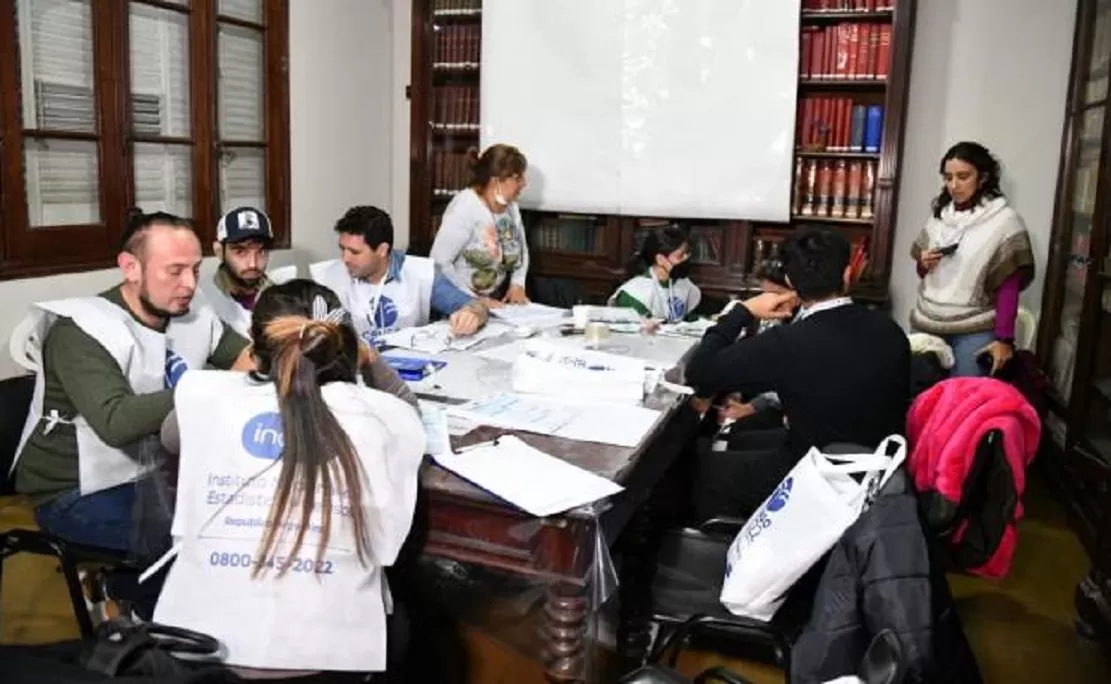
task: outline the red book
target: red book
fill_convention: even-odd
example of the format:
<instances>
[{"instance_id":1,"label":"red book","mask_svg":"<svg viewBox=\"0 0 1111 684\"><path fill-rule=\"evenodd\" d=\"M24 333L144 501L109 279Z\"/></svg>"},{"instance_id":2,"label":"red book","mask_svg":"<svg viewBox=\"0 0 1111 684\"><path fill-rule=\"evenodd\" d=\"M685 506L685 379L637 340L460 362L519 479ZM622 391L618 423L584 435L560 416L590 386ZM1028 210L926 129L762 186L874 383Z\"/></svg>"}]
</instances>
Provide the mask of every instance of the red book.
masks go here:
<instances>
[{"instance_id":1,"label":"red book","mask_svg":"<svg viewBox=\"0 0 1111 684\"><path fill-rule=\"evenodd\" d=\"M855 80L858 76L858 62L859 46L861 34L861 25L853 23L849 29L849 41L846 74L846 78Z\"/></svg>"},{"instance_id":2,"label":"red book","mask_svg":"<svg viewBox=\"0 0 1111 684\"><path fill-rule=\"evenodd\" d=\"M828 79L832 79L836 77L838 34L836 26L827 27L827 59L824 78Z\"/></svg>"},{"instance_id":3,"label":"red book","mask_svg":"<svg viewBox=\"0 0 1111 684\"><path fill-rule=\"evenodd\" d=\"M834 27L836 32L836 57L834 77L839 80L845 80L848 76L848 72L850 45L850 26L847 24L840 24Z\"/></svg>"},{"instance_id":4,"label":"red book","mask_svg":"<svg viewBox=\"0 0 1111 684\"><path fill-rule=\"evenodd\" d=\"M877 74L878 56L882 30L882 25L872 25L869 37L869 41L867 67L867 73L870 79L875 79Z\"/></svg>"},{"instance_id":5,"label":"red book","mask_svg":"<svg viewBox=\"0 0 1111 684\"><path fill-rule=\"evenodd\" d=\"M827 97L822 98L821 131L822 131L820 140L821 144L821 149L829 150L834 143L833 128L835 121L835 111L834 98Z\"/></svg>"},{"instance_id":6,"label":"red book","mask_svg":"<svg viewBox=\"0 0 1111 684\"><path fill-rule=\"evenodd\" d=\"M855 161L850 164L849 168L846 191L847 191L846 209L845 216L849 218L858 218L860 209L860 196L863 173L862 166L862 162Z\"/></svg>"},{"instance_id":7,"label":"red book","mask_svg":"<svg viewBox=\"0 0 1111 684\"><path fill-rule=\"evenodd\" d=\"M799 144L804 150L813 147L814 131L814 98L808 97L803 100L803 107L802 126L800 130Z\"/></svg>"},{"instance_id":8,"label":"red book","mask_svg":"<svg viewBox=\"0 0 1111 684\"><path fill-rule=\"evenodd\" d=\"M879 48L877 53L876 68L876 78L879 80L886 80L889 70L889 64L891 56L891 25L883 25L880 29L880 35Z\"/></svg>"},{"instance_id":9,"label":"red book","mask_svg":"<svg viewBox=\"0 0 1111 684\"><path fill-rule=\"evenodd\" d=\"M808 79L815 79L821 77L825 47L825 37L824 32L819 31L815 31L813 35L810 59L810 63L807 75Z\"/></svg>"},{"instance_id":10,"label":"red book","mask_svg":"<svg viewBox=\"0 0 1111 684\"><path fill-rule=\"evenodd\" d=\"M800 38L800 53L799 74L800 78L807 78L809 74L809 70L811 54L813 31L809 29L804 29Z\"/></svg>"},{"instance_id":11,"label":"red book","mask_svg":"<svg viewBox=\"0 0 1111 684\"><path fill-rule=\"evenodd\" d=\"M821 216L828 216L830 208L830 196L832 188L832 171L830 165L826 162L822 162L819 168L818 175L817 205L815 208L815 214Z\"/></svg>"},{"instance_id":12,"label":"red book","mask_svg":"<svg viewBox=\"0 0 1111 684\"><path fill-rule=\"evenodd\" d=\"M844 98L842 101L842 118L841 141L841 150L848 151L851 147L851 137L852 115L853 102L851 98Z\"/></svg>"},{"instance_id":13,"label":"red book","mask_svg":"<svg viewBox=\"0 0 1111 684\"><path fill-rule=\"evenodd\" d=\"M870 41L871 24L861 24L859 27L855 67L855 77L859 80L868 79L872 78L872 74L868 70L868 52Z\"/></svg>"}]
</instances>

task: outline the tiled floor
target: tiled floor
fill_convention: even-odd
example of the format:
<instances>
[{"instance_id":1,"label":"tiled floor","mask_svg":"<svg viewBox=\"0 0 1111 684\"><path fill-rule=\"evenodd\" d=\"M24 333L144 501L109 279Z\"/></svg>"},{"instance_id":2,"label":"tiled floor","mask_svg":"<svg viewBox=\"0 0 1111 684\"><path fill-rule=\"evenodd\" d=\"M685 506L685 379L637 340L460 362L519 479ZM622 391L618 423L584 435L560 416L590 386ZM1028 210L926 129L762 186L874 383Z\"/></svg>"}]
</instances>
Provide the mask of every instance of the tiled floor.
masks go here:
<instances>
[{"instance_id":1,"label":"tiled floor","mask_svg":"<svg viewBox=\"0 0 1111 684\"><path fill-rule=\"evenodd\" d=\"M1027 497L1028 516L1021 525L1021 539L1011 575L1000 583L960 576L951 578L968 634L988 684L1011 684L1028 683L1079 684L1111 682L1111 671L1095 649L1076 638L1072 625L1074 587L1087 570L1087 560L1058 507L1036 484ZM0 637L5 642L47 642L75 636L76 630L60 576L48 559L15 556L5 561L2 603L0 607ZM468 631L465 638L471 654L471 681L483 684L524 684L544 681L539 667L476 632ZM685 652L680 662L682 671L692 674L723 662L758 684L782 683L782 675L772 667L724 660L713 653ZM30 523L24 507L0 501L0 529Z\"/></svg>"}]
</instances>

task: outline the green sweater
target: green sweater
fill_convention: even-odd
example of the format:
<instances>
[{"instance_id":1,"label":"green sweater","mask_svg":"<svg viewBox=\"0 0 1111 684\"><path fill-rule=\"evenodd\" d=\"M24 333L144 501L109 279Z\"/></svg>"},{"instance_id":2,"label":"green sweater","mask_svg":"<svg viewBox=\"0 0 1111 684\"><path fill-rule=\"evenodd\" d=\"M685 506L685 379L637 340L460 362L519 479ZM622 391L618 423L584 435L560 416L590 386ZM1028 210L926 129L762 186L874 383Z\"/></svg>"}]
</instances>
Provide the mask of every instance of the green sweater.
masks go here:
<instances>
[{"instance_id":1,"label":"green sweater","mask_svg":"<svg viewBox=\"0 0 1111 684\"><path fill-rule=\"evenodd\" d=\"M109 446L122 447L149 435L159 434L163 421L172 409L173 395L171 389L140 395L134 393L127 378L116 361L105 348L68 318L60 318L50 328L43 343L42 356L42 371L44 378L44 416L54 409L65 419L83 416L95 433ZM22 451L16 470L16 489L41 503L79 485L77 447L74 425L59 422L49 434L44 434L41 428L35 429ZM226 326L217 347L208 361L212 366L223 369L229 369L249 342ZM118 286L99 295L128 311Z\"/></svg>"}]
</instances>

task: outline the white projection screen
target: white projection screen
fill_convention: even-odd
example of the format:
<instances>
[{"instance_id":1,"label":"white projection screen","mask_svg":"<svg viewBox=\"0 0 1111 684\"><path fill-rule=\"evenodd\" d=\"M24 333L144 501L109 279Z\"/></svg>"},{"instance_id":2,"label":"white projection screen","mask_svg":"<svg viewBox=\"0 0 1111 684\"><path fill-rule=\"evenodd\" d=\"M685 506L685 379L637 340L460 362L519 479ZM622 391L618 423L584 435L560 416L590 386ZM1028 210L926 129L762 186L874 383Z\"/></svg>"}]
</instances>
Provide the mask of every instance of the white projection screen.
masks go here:
<instances>
[{"instance_id":1,"label":"white projection screen","mask_svg":"<svg viewBox=\"0 0 1111 684\"><path fill-rule=\"evenodd\" d=\"M483 0L481 93L481 145L503 142L519 146L529 159L529 186L519 201L523 207L552 211L650 216L788 221L789 215L798 67L799 0Z\"/></svg>"}]
</instances>

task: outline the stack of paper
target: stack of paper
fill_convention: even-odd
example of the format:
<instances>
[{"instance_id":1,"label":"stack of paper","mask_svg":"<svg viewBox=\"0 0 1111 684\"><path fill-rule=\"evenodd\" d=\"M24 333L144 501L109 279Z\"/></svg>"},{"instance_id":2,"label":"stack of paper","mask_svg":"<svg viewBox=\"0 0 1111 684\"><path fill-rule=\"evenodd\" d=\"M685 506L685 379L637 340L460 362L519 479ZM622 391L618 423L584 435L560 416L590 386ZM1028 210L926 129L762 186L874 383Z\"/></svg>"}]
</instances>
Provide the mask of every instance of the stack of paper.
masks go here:
<instances>
[{"instance_id":1,"label":"stack of paper","mask_svg":"<svg viewBox=\"0 0 1111 684\"><path fill-rule=\"evenodd\" d=\"M529 327L537 329L552 327L568 321L568 317L570 313L567 309L562 309L535 303L530 303L525 305L508 305L491 310L491 314L498 319L515 327Z\"/></svg>"},{"instance_id":2,"label":"stack of paper","mask_svg":"<svg viewBox=\"0 0 1111 684\"><path fill-rule=\"evenodd\" d=\"M701 319L694 321L665 324L661 325L657 334L665 336L685 337L692 338L701 339L707 330L715 325L715 322L708 319Z\"/></svg>"},{"instance_id":3,"label":"stack of paper","mask_svg":"<svg viewBox=\"0 0 1111 684\"><path fill-rule=\"evenodd\" d=\"M516 392L563 397L590 397L594 399L636 404L642 401L645 388L645 364L638 359L607 353L574 348L543 340L529 340L514 362L512 388Z\"/></svg>"},{"instance_id":4,"label":"stack of paper","mask_svg":"<svg viewBox=\"0 0 1111 684\"><path fill-rule=\"evenodd\" d=\"M639 406L509 393L499 393L447 408L449 415L458 416L476 424L556 436L566 439L607 444L631 448L638 446L658 420L661 412Z\"/></svg>"},{"instance_id":5,"label":"stack of paper","mask_svg":"<svg viewBox=\"0 0 1111 684\"><path fill-rule=\"evenodd\" d=\"M643 321L643 317L633 308L625 307L594 306L589 305L579 305L572 308L575 328L584 328L588 322L597 322L609 324L618 324L635 325L638 330Z\"/></svg>"},{"instance_id":6,"label":"stack of paper","mask_svg":"<svg viewBox=\"0 0 1111 684\"><path fill-rule=\"evenodd\" d=\"M506 435L491 443L461 449L459 453L446 452L433 456L440 465L472 483L535 516L541 517L554 515L619 493L624 488L615 483L536 449L514 436Z\"/></svg>"},{"instance_id":7,"label":"stack of paper","mask_svg":"<svg viewBox=\"0 0 1111 684\"><path fill-rule=\"evenodd\" d=\"M438 321L421 327L405 328L387 334L382 337L383 343L388 346L408 349L431 354L436 354L451 350L459 351L468 349L485 340L504 334L512 330L507 324L492 320L474 334L466 337L454 337L451 332L450 323L446 321Z\"/></svg>"}]
</instances>

